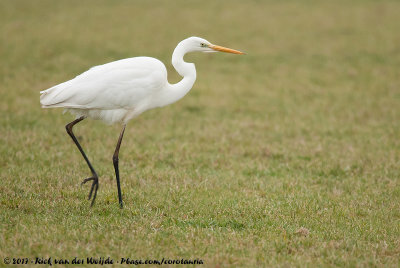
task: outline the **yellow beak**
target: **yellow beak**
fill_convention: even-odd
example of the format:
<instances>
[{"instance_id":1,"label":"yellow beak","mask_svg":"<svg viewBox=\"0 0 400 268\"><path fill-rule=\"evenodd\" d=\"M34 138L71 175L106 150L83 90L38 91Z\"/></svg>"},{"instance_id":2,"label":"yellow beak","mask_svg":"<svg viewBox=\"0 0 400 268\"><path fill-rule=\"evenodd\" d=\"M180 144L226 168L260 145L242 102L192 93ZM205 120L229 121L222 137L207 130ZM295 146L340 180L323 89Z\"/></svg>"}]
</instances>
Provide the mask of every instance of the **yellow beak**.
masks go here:
<instances>
[{"instance_id":1,"label":"yellow beak","mask_svg":"<svg viewBox=\"0 0 400 268\"><path fill-rule=\"evenodd\" d=\"M245 53L240 51L224 47L216 45L209 45L210 48L215 50L217 51L229 53L238 54L245 54Z\"/></svg>"}]
</instances>

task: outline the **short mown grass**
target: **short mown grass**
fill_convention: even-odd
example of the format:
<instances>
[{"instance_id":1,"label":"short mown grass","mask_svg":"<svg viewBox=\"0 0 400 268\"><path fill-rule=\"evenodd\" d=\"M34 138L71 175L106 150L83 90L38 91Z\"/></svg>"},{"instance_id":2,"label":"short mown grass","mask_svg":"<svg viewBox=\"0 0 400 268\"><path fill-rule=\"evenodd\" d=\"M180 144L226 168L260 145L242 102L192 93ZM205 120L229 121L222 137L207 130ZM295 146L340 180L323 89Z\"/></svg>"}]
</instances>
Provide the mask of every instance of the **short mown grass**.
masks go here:
<instances>
[{"instance_id":1,"label":"short mown grass","mask_svg":"<svg viewBox=\"0 0 400 268\"><path fill-rule=\"evenodd\" d=\"M200 1L17 1L0 1L0 180L0 266L4 257L35 257L72 258L101 257L143 259L202 259L206 267L246 266L252 267L331 266L398 266L400 257L400 19L400 3L395 1ZM74 129L100 177L100 186L95 206L91 209L87 200L89 185L79 185L91 173L63 127L74 118L57 110L42 110L39 104L39 91L72 78L92 66L118 59L140 55L155 56L167 65L170 83L180 80L169 61L177 42L191 35L201 36L212 42L248 52L246 56L198 54L188 55L185 60L196 63L198 80L190 93L176 104L146 112L128 124L120 155L120 164L124 209L119 209L111 157L120 131L120 126L108 126L96 121L85 120Z\"/></svg>"}]
</instances>

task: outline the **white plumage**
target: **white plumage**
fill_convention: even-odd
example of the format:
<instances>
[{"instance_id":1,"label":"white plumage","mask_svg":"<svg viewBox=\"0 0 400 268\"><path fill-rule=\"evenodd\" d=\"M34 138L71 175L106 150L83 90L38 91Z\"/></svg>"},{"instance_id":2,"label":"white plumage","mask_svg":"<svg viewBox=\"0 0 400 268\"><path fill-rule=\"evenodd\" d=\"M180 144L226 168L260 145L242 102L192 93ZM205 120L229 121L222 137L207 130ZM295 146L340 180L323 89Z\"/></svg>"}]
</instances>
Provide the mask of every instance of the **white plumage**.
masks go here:
<instances>
[{"instance_id":1,"label":"white plumage","mask_svg":"<svg viewBox=\"0 0 400 268\"><path fill-rule=\"evenodd\" d=\"M159 97L168 87L167 76L167 72L164 64L155 58L145 57L137 57L117 61L94 67L71 80L60 84L42 92L40 100L43 108L51 108L62 107L75 114L79 117L82 116L100 119L108 123L122 122L126 124L130 119L146 110L162 105L162 101Z\"/></svg>"},{"instance_id":2,"label":"white plumage","mask_svg":"<svg viewBox=\"0 0 400 268\"><path fill-rule=\"evenodd\" d=\"M117 182L119 202L122 208L122 198L119 179L118 158L119 150L126 124L129 120L150 109L167 105L180 99L187 94L192 87L196 79L196 70L193 63L188 63L183 60L184 55L188 52L200 51L205 52L215 52L219 51L238 54L245 54L239 51L214 45L204 39L197 37L190 37L180 42L172 54L172 65L183 78L178 84L169 84L167 78L167 72L163 63L156 59L148 57L139 57L124 59L94 67L72 79L41 92L40 101L43 108L62 108L76 115L77 119L66 126L67 131L77 146L92 172L92 176L82 182L93 181L89 196L89 200L93 193L92 206L96 197L98 186L98 176L72 131L73 126L87 117L101 120L109 124L120 122L123 126L113 158Z\"/></svg>"}]
</instances>

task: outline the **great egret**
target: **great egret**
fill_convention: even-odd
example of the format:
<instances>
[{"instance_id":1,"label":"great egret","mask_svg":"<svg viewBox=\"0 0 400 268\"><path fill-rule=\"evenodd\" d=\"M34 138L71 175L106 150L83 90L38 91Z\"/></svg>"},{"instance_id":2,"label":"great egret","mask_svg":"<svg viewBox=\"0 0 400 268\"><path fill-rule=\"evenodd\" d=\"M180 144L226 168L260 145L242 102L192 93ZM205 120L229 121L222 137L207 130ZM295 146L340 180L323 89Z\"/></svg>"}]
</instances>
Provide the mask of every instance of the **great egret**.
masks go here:
<instances>
[{"instance_id":1,"label":"great egret","mask_svg":"<svg viewBox=\"0 0 400 268\"><path fill-rule=\"evenodd\" d=\"M188 93L194 84L196 77L195 64L185 62L183 58L186 53L198 51L205 52L225 52L237 54L245 54L239 51L212 44L207 40L197 37L190 37L180 42L175 49L172 56L172 64L176 70L183 78L180 82L173 84L168 84L166 68L162 62L152 57L137 57L124 59L93 67L87 71L70 80L40 92L40 102L43 108L64 108L76 116L75 120L66 125L66 130L78 148L90 169L93 176L83 180L82 184L92 180L92 185L88 197L89 201L93 197L91 204L93 207L99 185L97 174L72 131L74 125L87 118L99 119L110 124L118 122L122 123L122 129L112 158L116 176L119 202L121 208L123 207L120 183L118 160L119 151L126 125L128 121L149 109L160 107L176 102Z\"/></svg>"}]
</instances>

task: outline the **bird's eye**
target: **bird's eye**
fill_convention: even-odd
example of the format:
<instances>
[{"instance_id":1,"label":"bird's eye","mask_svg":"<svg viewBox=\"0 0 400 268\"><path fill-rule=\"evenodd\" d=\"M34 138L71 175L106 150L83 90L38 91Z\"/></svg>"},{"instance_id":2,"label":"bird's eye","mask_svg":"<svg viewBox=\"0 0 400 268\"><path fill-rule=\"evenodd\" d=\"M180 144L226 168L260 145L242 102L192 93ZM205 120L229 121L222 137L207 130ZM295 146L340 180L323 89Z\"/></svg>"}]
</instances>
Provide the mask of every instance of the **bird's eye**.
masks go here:
<instances>
[{"instance_id":1,"label":"bird's eye","mask_svg":"<svg viewBox=\"0 0 400 268\"><path fill-rule=\"evenodd\" d=\"M206 44L205 43L201 43L201 47L206 47Z\"/></svg>"}]
</instances>

